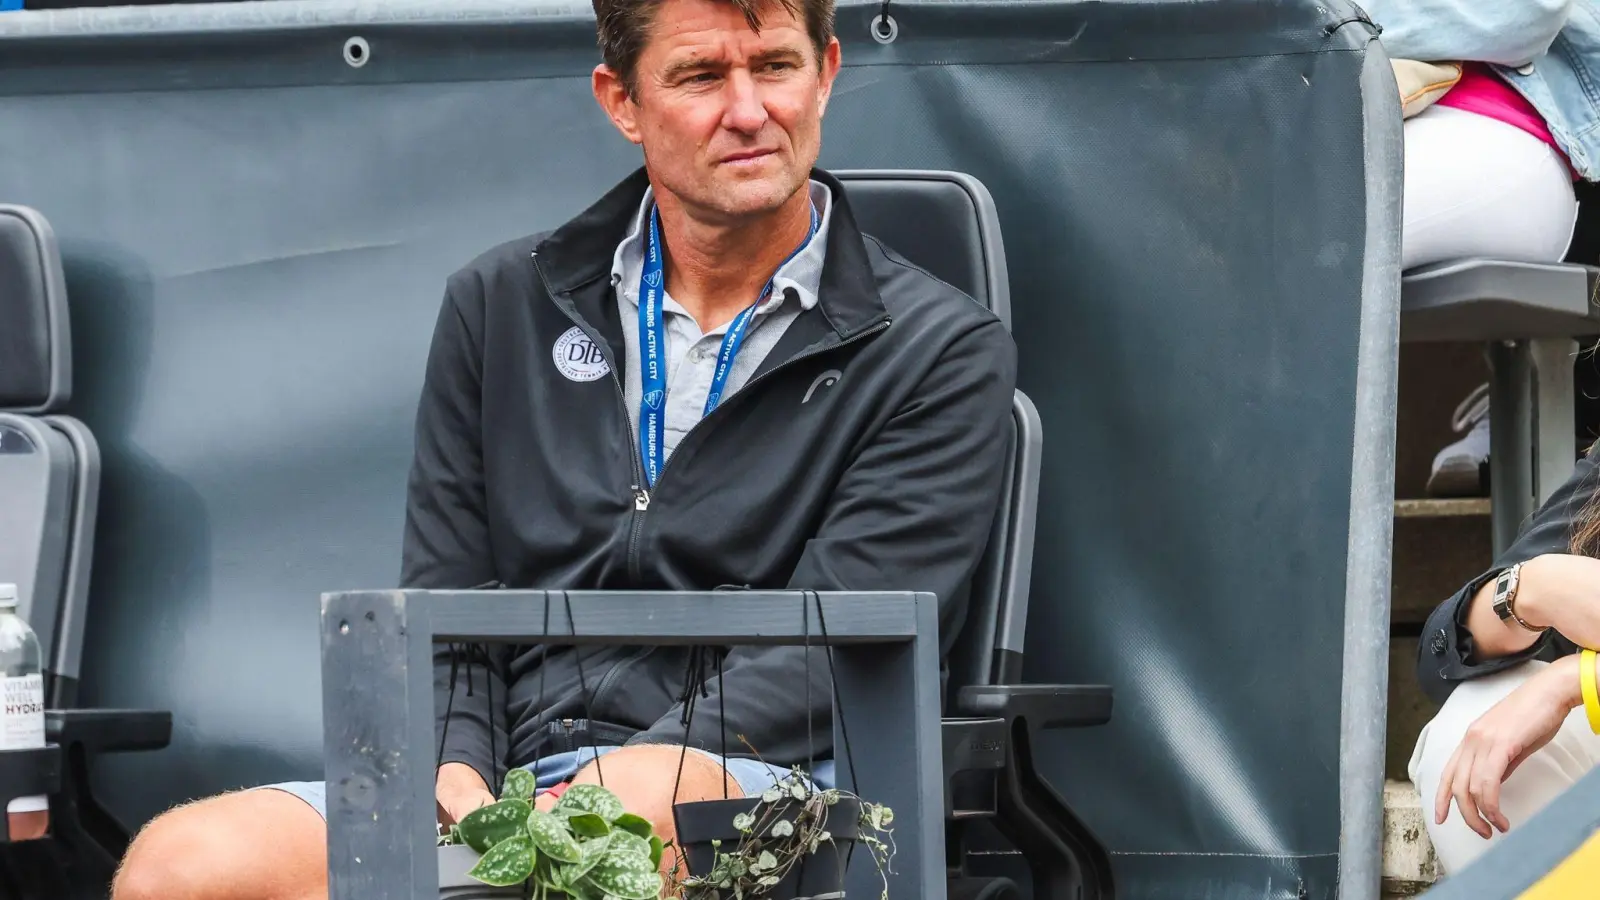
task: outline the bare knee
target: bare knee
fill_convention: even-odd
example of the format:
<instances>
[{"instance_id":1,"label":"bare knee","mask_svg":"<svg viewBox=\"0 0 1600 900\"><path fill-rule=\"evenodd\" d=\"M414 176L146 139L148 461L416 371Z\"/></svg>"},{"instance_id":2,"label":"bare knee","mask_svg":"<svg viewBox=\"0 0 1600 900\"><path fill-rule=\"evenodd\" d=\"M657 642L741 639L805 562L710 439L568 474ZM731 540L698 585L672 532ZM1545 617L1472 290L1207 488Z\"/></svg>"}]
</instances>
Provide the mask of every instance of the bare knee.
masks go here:
<instances>
[{"instance_id":1,"label":"bare knee","mask_svg":"<svg viewBox=\"0 0 1600 900\"><path fill-rule=\"evenodd\" d=\"M113 884L112 900L309 900L326 897L325 826L318 814L298 799L278 791L262 790L223 795L174 809L149 822L132 843Z\"/></svg>"},{"instance_id":2,"label":"bare knee","mask_svg":"<svg viewBox=\"0 0 1600 900\"><path fill-rule=\"evenodd\" d=\"M739 784L712 758L676 745L660 744L625 747L603 755L580 771L574 779L574 783L602 783L625 801L660 807L669 812L676 792L676 802L693 802L702 800L743 797ZM633 810L644 816L644 810Z\"/></svg>"},{"instance_id":3,"label":"bare knee","mask_svg":"<svg viewBox=\"0 0 1600 900\"><path fill-rule=\"evenodd\" d=\"M716 760L676 745L637 745L619 749L601 756L574 776L574 783L599 783L611 790L629 811L650 821L655 831L663 840L675 845L676 828L673 812L674 804L744 796L737 782ZM676 863L678 850L674 849L662 857L662 873L670 872Z\"/></svg>"}]
</instances>

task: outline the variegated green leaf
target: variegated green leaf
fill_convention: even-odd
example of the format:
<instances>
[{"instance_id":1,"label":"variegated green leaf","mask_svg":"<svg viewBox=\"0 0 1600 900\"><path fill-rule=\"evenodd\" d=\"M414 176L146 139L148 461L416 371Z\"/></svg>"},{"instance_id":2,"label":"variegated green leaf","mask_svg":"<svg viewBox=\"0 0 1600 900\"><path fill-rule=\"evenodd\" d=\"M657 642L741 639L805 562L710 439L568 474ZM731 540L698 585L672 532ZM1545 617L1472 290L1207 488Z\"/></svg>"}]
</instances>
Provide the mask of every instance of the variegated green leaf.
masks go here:
<instances>
[{"instance_id":1,"label":"variegated green leaf","mask_svg":"<svg viewBox=\"0 0 1600 900\"><path fill-rule=\"evenodd\" d=\"M580 849L576 840L567 829L565 820L535 809L525 819L526 832L541 853L558 862L571 863L580 860Z\"/></svg>"},{"instance_id":2,"label":"variegated green leaf","mask_svg":"<svg viewBox=\"0 0 1600 900\"><path fill-rule=\"evenodd\" d=\"M580 857L578 861L561 866L563 881L568 884L574 884L605 858L617 835L627 835L624 831L588 841L580 845Z\"/></svg>"},{"instance_id":3,"label":"variegated green leaf","mask_svg":"<svg viewBox=\"0 0 1600 900\"><path fill-rule=\"evenodd\" d=\"M777 803L782 797L783 793L781 788L776 785L765 790L761 797L762 804L770 804Z\"/></svg>"},{"instance_id":4,"label":"variegated green leaf","mask_svg":"<svg viewBox=\"0 0 1600 900\"><path fill-rule=\"evenodd\" d=\"M606 893L585 878L576 880L561 891L570 900L604 900Z\"/></svg>"},{"instance_id":5,"label":"variegated green leaf","mask_svg":"<svg viewBox=\"0 0 1600 900\"><path fill-rule=\"evenodd\" d=\"M461 819L457 827L461 840L482 855L499 843L523 832L523 827L531 808L527 802L520 800L504 800L479 808Z\"/></svg>"},{"instance_id":6,"label":"variegated green leaf","mask_svg":"<svg viewBox=\"0 0 1600 900\"><path fill-rule=\"evenodd\" d=\"M625 900L656 900L662 890L662 879L659 872L649 867L647 860L637 857L609 854L589 872L586 880L606 893Z\"/></svg>"},{"instance_id":7,"label":"variegated green leaf","mask_svg":"<svg viewBox=\"0 0 1600 900\"><path fill-rule=\"evenodd\" d=\"M790 820L784 819L774 823L770 830L770 835L774 838L783 838L792 836L794 833L794 823Z\"/></svg>"},{"instance_id":8,"label":"variegated green leaf","mask_svg":"<svg viewBox=\"0 0 1600 900\"><path fill-rule=\"evenodd\" d=\"M748 833L754 826L755 820L755 816L748 812L738 814L732 819L732 824L735 829L742 833Z\"/></svg>"},{"instance_id":9,"label":"variegated green leaf","mask_svg":"<svg viewBox=\"0 0 1600 900\"><path fill-rule=\"evenodd\" d=\"M504 887L516 885L525 881L534 873L536 852L530 839L525 835L517 835L499 842L479 859L477 863L467 874L471 877L489 886Z\"/></svg>"},{"instance_id":10,"label":"variegated green leaf","mask_svg":"<svg viewBox=\"0 0 1600 900\"><path fill-rule=\"evenodd\" d=\"M595 813L609 823L624 815L625 810L620 800L609 790L599 785L591 784L580 784L569 787L562 795L553 811L559 815L573 815L584 812Z\"/></svg>"},{"instance_id":11,"label":"variegated green leaf","mask_svg":"<svg viewBox=\"0 0 1600 900\"><path fill-rule=\"evenodd\" d=\"M536 780L534 775L526 769L518 768L513 768L507 773L501 793L501 799L511 799L528 800L533 797L536 789Z\"/></svg>"},{"instance_id":12,"label":"variegated green leaf","mask_svg":"<svg viewBox=\"0 0 1600 900\"><path fill-rule=\"evenodd\" d=\"M544 856L539 856L537 860L533 878L535 882L553 892L565 893L565 886L563 876L564 864L556 863Z\"/></svg>"},{"instance_id":13,"label":"variegated green leaf","mask_svg":"<svg viewBox=\"0 0 1600 900\"><path fill-rule=\"evenodd\" d=\"M619 830L612 833L610 840L610 848L613 853L633 855L642 858L648 858L651 851L651 842L628 831Z\"/></svg>"},{"instance_id":14,"label":"variegated green leaf","mask_svg":"<svg viewBox=\"0 0 1600 900\"><path fill-rule=\"evenodd\" d=\"M611 830L610 824L599 815L591 812L579 812L566 817L570 831L578 837L589 838L601 837L609 834Z\"/></svg>"},{"instance_id":15,"label":"variegated green leaf","mask_svg":"<svg viewBox=\"0 0 1600 900\"><path fill-rule=\"evenodd\" d=\"M639 815L626 812L612 820L613 827L629 832L647 840L653 836L653 827L650 821Z\"/></svg>"}]
</instances>

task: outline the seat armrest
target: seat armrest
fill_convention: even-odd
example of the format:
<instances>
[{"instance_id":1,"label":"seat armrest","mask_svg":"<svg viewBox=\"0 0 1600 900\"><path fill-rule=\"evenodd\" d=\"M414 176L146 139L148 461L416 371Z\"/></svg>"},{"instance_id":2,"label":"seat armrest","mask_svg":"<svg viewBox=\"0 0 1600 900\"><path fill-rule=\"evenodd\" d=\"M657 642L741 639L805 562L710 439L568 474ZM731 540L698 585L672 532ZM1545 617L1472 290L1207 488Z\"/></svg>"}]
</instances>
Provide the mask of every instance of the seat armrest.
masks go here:
<instances>
[{"instance_id":1,"label":"seat armrest","mask_svg":"<svg viewBox=\"0 0 1600 900\"><path fill-rule=\"evenodd\" d=\"M977 717L999 717L1007 720L1024 719L1031 727L1046 729L1098 726L1109 721L1112 713L1113 691L1110 685L1000 685L968 686L958 691L956 708L963 715Z\"/></svg>"},{"instance_id":2,"label":"seat armrest","mask_svg":"<svg viewBox=\"0 0 1600 900\"><path fill-rule=\"evenodd\" d=\"M170 741L172 728L172 714L165 711L89 709L46 710L46 735L48 740L63 746L80 745L89 753L158 750L166 747Z\"/></svg>"}]
</instances>

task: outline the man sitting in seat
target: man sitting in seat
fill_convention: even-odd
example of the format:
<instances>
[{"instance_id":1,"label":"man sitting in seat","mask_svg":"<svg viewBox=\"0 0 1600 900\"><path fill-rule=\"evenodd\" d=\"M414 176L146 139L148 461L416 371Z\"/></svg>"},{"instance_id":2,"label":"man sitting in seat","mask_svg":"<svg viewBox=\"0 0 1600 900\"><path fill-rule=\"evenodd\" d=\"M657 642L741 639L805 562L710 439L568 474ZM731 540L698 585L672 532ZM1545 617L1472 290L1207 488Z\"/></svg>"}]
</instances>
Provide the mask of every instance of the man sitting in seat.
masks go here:
<instances>
[{"instance_id":1,"label":"man sitting in seat","mask_svg":"<svg viewBox=\"0 0 1600 900\"><path fill-rule=\"evenodd\" d=\"M603 63L592 73L594 95L618 131L643 149L644 167L554 233L513 241L488 252L449 279L427 364L408 494L401 583L413 588L704 590L726 587L931 591L940 597L946 647L962 620L961 597L987 541L1007 462L1001 448L1015 380L1015 345L996 316L858 232L838 181L816 169L823 112L841 63L831 0L594 0ZM731 649L686 732L680 714L687 653L681 647L584 649L519 647L491 654L486 665L445 649L439 655L441 754L436 799L452 821L488 802L507 765L534 766L541 786L599 780L671 838L674 782L681 803L764 789L783 768L832 755L828 667L807 664L803 648ZM152 821L133 842L113 889L116 900L298 900L327 894L323 785L300 783L227 794L178 808Z\"/></svg>"}]
</instances>

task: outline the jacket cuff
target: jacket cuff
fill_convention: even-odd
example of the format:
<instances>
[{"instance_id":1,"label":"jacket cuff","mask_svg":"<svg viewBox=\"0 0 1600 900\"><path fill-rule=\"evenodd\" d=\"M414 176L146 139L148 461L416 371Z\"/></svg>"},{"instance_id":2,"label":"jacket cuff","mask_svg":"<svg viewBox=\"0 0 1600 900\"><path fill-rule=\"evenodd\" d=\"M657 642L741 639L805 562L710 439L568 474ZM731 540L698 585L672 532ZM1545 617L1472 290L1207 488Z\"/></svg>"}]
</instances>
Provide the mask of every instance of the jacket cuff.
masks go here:
<instances>
[{"instance_id":1,"label":"jacket cuff","mask_svg":"<svg viewBox=\"0 0 1600 900\"><path fill-rule=\"evenodd\" d=\"M1475 578L1431 614L1423 630L1419 647L1418 674L1424 694L1441 705L1460 682L1493 674L1535 658L1548 647L1552 632L1548 631L1526 649L1517 653L1486 660L1477 659L1475 643L1465 623L1472 599L1483 586L1498 577L1502 569L1496 567Z\"/></svg>"}]
</instances>

